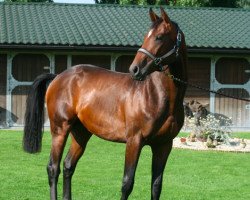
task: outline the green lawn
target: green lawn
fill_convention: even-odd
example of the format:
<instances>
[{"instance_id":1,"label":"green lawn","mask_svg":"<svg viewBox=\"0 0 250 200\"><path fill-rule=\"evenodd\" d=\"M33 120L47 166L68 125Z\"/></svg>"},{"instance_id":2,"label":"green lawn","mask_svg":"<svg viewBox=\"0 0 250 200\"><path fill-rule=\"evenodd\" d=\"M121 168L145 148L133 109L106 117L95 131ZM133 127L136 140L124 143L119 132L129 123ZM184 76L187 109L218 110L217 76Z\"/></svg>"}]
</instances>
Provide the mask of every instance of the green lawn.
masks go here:
<instances>
[{"instance_id":1,"label":"green lawn","mask_svg":"<svg viewBox=\"0 0 250 200\"><path fill-rule=\"evenodd\" d=\"M250 199L250 154L245 153L207 152L174 149L171 154L165 171L163 188L161 200L243 200ZM30 155L23 152L21 147L22 133L17 131L2 131L0 133L0 200L45 200L49 199L49 188L47 182L46 166L48 161L51 139L48 133L44 133L43 149L41 153L36 155ZM120 198L120 190L123 171L124 153L125 145L103 141L93 136L89 143L85 154L78 164L73 180L73 200L80 200L85 199L92 200L115 200ZM137 171L134 189L130 198L132 200L145 200L150 199L151 161L151 153L149 147L145 147L141 155ZM61 195L62 191L62 178L60 175L59 186L59 199L62 199ZM239 133L237 136L248 137L249 135Z\"/></svg>"},{"instance_id":2,"label":"green lawn","mask_svg":"<svg viewBox=\"0 0 250 200\"><path fill-rule=\"evenodd\" d=\"M232 138L241 138L250 139L250 133L248 132L233 132L231 135ZM189 135L190 134L186 132L182 132L178 134L178 137L188 137Z\"/></svg>"}]
</instances>

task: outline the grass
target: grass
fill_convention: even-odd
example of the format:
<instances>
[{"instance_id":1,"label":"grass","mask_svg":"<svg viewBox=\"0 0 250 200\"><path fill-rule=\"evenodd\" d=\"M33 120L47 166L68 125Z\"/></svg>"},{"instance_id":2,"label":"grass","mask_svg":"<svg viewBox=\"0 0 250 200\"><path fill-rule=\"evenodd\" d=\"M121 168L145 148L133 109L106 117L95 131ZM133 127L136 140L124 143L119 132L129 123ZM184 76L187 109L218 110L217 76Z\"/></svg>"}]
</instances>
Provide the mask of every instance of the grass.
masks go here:
<instances>
[{"instance_id":1,"label":"grass","mask_svg":"<svg viewBox=\"0 0 250 200\"><path fill-rule=\"evenodd\" d=\"M241 138L250 139L250 133L248 132L233 132L231 135L232 138ZM186 132L182 132L178 134L178 137L188 137L189 135L190 134Z\"/></svg>"},{"instance_id":2,"label":"grass","mask_svg":"<svg viewBox=\"0 0 250 200\"><path fill-rule=\"evenodd\" d=\"M161 199L168 200L241 200L250 199L250 173L249 169L250 157L248 153L205 152L186 150L173 149L171 154L165 171L164 178L163 189ZM50 134L45 133L43 140L43 149L41 153L36 155L31 155L24 153L21 146L22 134L20 131L0 131L0 199L17 200L44 200L49 199L49 190L47 178L46 167L48 160L50 148ZM114 200L120 198L120 190L123 171L124 155L125 145L103 141L93 136L89 143L85 154L79 162L73 178L73 200L80 200L85 199L92 200ZM150 199L151 161L151 152L149 147L144 147L139 163L136 175L136 179L134 189L130 197L131 200L142 200ZM59 199L62 199L61 195L62 191L62 177L60 175L58 193L59 191ZM244 137L244 134L239 133L238 136Z\"/></svg>"},{"instance_id":3,"label":"grass","mask_svg":"<svg viewBox=\"0 0 250 200\"><path fill-rule=\"evenodd\" d=\"M250 133L246 132L238 132L236 133L232 133L232 137L241 138L250 139Z\"/></svg>"}]
</instances>

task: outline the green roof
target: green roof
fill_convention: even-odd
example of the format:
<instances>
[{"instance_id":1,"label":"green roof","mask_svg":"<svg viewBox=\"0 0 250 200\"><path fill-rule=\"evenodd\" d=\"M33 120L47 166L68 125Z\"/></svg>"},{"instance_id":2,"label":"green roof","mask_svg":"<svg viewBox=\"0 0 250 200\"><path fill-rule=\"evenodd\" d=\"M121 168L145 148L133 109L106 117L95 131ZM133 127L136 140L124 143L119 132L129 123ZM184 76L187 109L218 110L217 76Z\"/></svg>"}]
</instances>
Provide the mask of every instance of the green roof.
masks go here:
<instances>
[{"instance_id":1,"label":"green roof","mask_svg":"<svg viewBox=\"0 0 250 200\"><path fill-rule=\"evenodd\" d=\"M150 22L148 14L149 7L145 6L121 6L113 5L79 4L38 3L0 3L0 46L13 45L28 45L75 46L94 46L115 47L119 46L128 47L136 47L140 46L144 35L150 27ZM250 49L250 10L244 9L208 8L187 8L165 7L166 11L172 20L176 21L186 35L186 42L189 48L211 48L234 49ZM154 10L159 13L159 7L155 7Z\"/></svg>"}]
</instances>

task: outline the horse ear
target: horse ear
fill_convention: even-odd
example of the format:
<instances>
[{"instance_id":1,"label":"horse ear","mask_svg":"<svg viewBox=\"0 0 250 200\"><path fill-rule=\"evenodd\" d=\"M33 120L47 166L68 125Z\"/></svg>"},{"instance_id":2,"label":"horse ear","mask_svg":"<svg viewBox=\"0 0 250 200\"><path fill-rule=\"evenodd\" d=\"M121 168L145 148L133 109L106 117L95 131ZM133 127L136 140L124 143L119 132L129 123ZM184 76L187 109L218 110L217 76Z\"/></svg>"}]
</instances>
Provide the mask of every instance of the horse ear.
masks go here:
<instances>
[{"instance_id":1,"label":"horse ear","mask_svg":"<svg viewBox=\"0 0 250 200\"><path fill-rule=\"evenodd\" d=\"M164 22L167 23L171 23L171 20L170 19L162 7L160 7L161 11L161 15Z\"/></svg>"},{"instance_id":2,"label":"horse ear","mask_svg":"<svg viewBox=\"0 0 250 200\"><path fill-rule=\"evenodd\" d=\"M149 10L149 14L152 22L154 22L160 18L156 15L152 9L151 7Z\"/></svg>"}]
</instances>

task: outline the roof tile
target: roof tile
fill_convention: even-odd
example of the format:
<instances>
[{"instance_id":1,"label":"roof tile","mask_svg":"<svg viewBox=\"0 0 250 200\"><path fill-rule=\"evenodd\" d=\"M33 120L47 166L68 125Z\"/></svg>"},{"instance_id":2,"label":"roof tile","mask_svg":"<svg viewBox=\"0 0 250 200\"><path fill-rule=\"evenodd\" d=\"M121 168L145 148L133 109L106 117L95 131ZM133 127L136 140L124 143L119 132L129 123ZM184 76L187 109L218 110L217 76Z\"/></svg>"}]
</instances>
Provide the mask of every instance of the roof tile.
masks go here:
<instances>
[{"instance_id":1,"label":"roof tile","mask_svg":"<svg viewBox=\"0 0 250 200\"><path fill-rule=\"evenodd\" d=\"M65 4L49 3L0 3L0 45L9 44L23 45L27 44L77 46L91 46L95 45L110 46L140 46L144 35L150 26L150 21L148 15L148 6L128 6L106 5ZM214 8L186 8L164 7L171 19L177 22L185 34L188 47L216 48L229 48L250 49L250 10L240 9ZM155 7L156 12L160 14L159 7Z\"/></svg>"}]
</instances>

